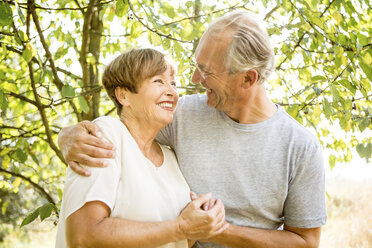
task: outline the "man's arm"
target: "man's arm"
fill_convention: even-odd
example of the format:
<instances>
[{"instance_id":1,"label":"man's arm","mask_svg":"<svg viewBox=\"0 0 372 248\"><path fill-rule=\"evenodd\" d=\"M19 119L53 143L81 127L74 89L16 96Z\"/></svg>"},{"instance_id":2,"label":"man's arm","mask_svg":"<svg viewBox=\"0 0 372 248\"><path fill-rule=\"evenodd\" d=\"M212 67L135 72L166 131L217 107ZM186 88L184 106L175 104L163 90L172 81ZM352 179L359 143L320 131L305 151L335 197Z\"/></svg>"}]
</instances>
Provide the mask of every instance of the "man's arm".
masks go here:
<instances>
[{"instance_id":1,"label":"man's arm","mask_svg":"<svg viewBox=\"0 0 372 248\"><path fill-rule=\"evenodd\" d=\"M220 244L231 247L240 247L263 248L315 248L319 246L321 230L321 227L313 228L297 228L284 225L284 230L270 230L246 227L238 226L230 224L222 233L204 241Z\"/></svg>"},{"instance_id":2,"label":"man's arm","mask_svg":"<svg viewBox=\"0 0 372 248\"><path fill-rule=\"evenodd\" d=\"M108 166L102 158L115 158L115 148L112 144L104 140L100 128L94 123L87 121L83 121L73 126L63 128L59 134L58 139L58 144L68 165L77 173L81 175L87 176L91 175L89 171L80 166L80 164L88 165L94 167L103 167Z\"/></svg>"},{"instance_id":3,"label":"man's arm","mask_svg":"<svg viewBox=\"0 0 372 248\"><path fill-rule=\"evenodd\" d=\"M209 193L201 196L199 198L189 203L177 218L173 220L161 222L140 222L116 218L110 218L110 208L102 202L98 201L87 202L84 206L70 215L66 221L66 239L69 247L152 247L189 238L196 239L203 237L209 237L221 233L226 227L224 224L224 208L222 203L219 199L210 210L205 211L200 208L210 197Z\"/></svg>"}]
</instances>

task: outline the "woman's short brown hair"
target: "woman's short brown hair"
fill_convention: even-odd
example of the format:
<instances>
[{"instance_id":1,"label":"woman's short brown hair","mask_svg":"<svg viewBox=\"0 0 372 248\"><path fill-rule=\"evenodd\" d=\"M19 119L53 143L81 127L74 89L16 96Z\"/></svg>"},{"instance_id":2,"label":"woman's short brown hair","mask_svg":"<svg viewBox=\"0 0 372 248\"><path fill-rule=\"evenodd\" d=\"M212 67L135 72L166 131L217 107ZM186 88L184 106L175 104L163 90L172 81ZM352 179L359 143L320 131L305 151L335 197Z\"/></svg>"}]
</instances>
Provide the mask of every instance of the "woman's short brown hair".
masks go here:
<instances>
[{"instance_id":1,"label":"woman's short brown hair","mask_svg":"<svg viewBox=\"0 0 372 248\"><path fill-rule=\"evenodd\" d=\"M136 94L139 87L140 87L144 80L159 74L165 72L168 66L164 53L148 48L144 49L132 49L121 54L106 66L102 78L102 83L111 99L117 108L117 111L120 116L122 106L115 96L115 89L118 87L122 87ZM171 72L174 73L173 67Z\"/></svg>"}]
</instances>

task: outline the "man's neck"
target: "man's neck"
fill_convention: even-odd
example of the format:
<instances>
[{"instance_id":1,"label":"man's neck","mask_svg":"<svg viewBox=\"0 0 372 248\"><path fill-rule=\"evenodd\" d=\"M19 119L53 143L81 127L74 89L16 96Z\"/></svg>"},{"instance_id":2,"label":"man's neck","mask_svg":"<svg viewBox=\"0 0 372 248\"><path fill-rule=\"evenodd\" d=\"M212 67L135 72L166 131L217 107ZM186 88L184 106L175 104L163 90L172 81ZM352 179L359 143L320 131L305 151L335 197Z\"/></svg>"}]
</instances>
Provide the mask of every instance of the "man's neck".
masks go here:
<instances>
[{"instance_id":1,"label":"man's neck","mask_svg":"<svg viewBox=\"0 0 372 248\"><path fill-rule=\"evenodd\" d=\"M259 87L259 89L254 90L251 94L244 97L239 101L233 107L231 111L225 111L226 114L233 120L241 124L254 124L262 122L272 117L277 111L277 107L268 97L263 87Z\"/></svg>"}]
</instances>

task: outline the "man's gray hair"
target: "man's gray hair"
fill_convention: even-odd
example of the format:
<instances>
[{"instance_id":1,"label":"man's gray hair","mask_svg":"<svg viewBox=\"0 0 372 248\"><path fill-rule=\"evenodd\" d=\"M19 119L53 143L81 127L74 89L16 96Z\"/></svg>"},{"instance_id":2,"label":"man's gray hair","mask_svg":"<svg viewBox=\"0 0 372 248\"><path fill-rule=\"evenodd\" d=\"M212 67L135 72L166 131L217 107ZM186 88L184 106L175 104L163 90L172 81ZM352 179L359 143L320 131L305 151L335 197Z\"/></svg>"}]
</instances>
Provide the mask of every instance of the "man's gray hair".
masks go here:
<instances>
[{"instance_id":1,"label":"man's gray hair","mask_svg":"<svg viewBox=\"0 0 372 248\"><path fill-rule=\"evenodd\" d=\"M275 68L275 58L274 51L270 43L266 29L262 25L263 21L259 21L256 17L246 11L237 11L219 18L210 24L207 31L214 35L222 34L220 32L228 31L232 32L232 41L225 54L224 58L224 63L231 74L237 73L251 69L255 69L259 75L259 81L263 82L268 78Z\"/></svg>"}]
</instances>

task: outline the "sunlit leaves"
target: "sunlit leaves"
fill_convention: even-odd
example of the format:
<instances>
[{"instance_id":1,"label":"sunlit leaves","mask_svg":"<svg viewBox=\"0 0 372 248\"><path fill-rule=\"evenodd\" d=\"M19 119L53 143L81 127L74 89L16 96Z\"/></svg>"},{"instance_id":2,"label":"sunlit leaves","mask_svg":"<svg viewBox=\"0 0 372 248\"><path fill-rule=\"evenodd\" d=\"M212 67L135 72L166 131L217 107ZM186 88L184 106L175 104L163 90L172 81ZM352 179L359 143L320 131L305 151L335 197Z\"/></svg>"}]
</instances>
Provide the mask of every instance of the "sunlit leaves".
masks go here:
<instances>
[{"instance_id":1,"label":"sunlit leaves","mask_svg":"<svg viewBox=\"0 0 372 248\"><path fill-rule=\"evenodd\" d=\"M75 92L74 88L69 85L64 85L62 88L62 96L65 97L73 97L75 96Z\"/></svg>"},{"instance_id":2,"label":"sunlit leaves","mask_svg":"<svg viewBox=\"0 0 372 248\"><path fill-rule=\"evenodd\" d=\"M11 7L9 5L7 2L1 1L0 4L0 26L4 26L9 25L11 24L13 20Z\"/></svg>"},{"instance_id":3,"label":"sunlit leaves","mask_svg":"<svg viewBox=\"0 0 372 248\"><path fill-rule=\"evenodd\" d=\"M367 77L371 82L372 80L372 66L370 66L366 64L362 61L359 61L360 65L360 66Z\"/></svg>"},{"instance_id":4,"label":"sunlit leaves","mask_svg":"<svg viewBox=\"0 0 372 248\"><path fill-rule=\"evenodd\" d=\"M53 204L49 203L47 203L42 206L38 208L31 213L22 221L21 226L22 227L29 224L35 220L36 218L40 216L40 220L42 221L46 218L49 217L52 213L54 208L55 208Z\"/></svg>"},{"instance_id":5,"label":"sunlit leaves","mask_svg":"<svg viewBox=\"0 0 372 248\"><path fill-rule=\"evenodd\" d=\"M23 51L22 56L25 60L27 63L31 61L33 55L32 50L30 46L26 46L25 50Z\"/></svg>"},{"instance_id":6,"label":"sunlit leaves","mask_svg":"<svg viewBox=\"0 0 372 248\"><path fill-rule=\"evenodd\" d=\"M372 117L368 117L364 118L360 121L359 125L359 129L362 133L370 124L371 126L372 118Z\"/></svg>"},{"instance_id":7,"label":"sunlit leaves","mask_svg":"<svg viewBox=\"0 0 372 248\"><path fill-rule=\"evenodd\" d=\"M132 21L131 30L131 37L134 39L140 36L142 32L142 26L140 22L136 21L134 21L133 23Z\"/></svg>"},{"instance_id":8,"label":"sunlit leaves","mask_svg":"<svg viewBox=\"0 0 372 248\"><path fill-rule=\"evenodd\" d=\"M20 227L22 227L34 221L39 215L39 208L37 209L31 213L27 215L27 216L22 222Z\"/></svg>"},{"instance_id":9,"label":"sunlit leaves","mask_svg":"<svg viewBox=\"0 0 372 248\"><path fill-rule=\"evenodd\" d=\"M4 111L7 109L8 105L8 98L6 94L4 92L0 90L0 108L3 112Z\"/></svg>"},{"instance_id":10,"label":"sunlit leaves","mask_svg":"<svg viewBox=\"0 0 372 248\"><path fill-rule=\"evenodd\" d=\"M14 154L13 152L12 158L22 163L26 161L27 159L27 153L25 153L22 149L18 148L17 148L15 152Z\"/></svg>"},{"instance_id":11,"label":"sunlit leaves","mask_svg":"<svg viewBox=\"0 0 372 248\"><path fill-rule=\"evenodd\" d=\"M358 144L356 147L356 149L359 154L361 158L365 158L367 161L368 162L372 157L372 143L368 143L365 147L363 144Z\"/></svg>"},{"instance_id":12,"label":"sunlit leaves","mask_svg":"<svg viewBox=\"0 0 372 248\"><path fill-rule=\"evenodd\" d=\"M148 36L149 40L153 45L157 46L162 44L162 38L157 34L153 32L149 31L148 32Z\"/></svg>"},{"instance_id":13,"label":"sunlit leaves","mask_svg":"<svg viewBox=\"0 0 372 248\"><path fill-rule=\"evenodd\" d=\"M40 206L39 212L41 221L43 221L43 220L51 215L54 208L54 205L50 203L48 203L44 204L41 208Z\"/></svg>"},{"instance_id":14,"label":"sunlit leaves","mask_svg":"<svg viewBox=\"0 0 372 248\"><path fill-rule=\"evenodd\" d=\"M353 93L353 96L356 92L357 88L349 81L345 79L343 79L338 81L337 82L337 83L343 86L351 92Z\"/></svg>"},{"instance_id":15,"label":"sunlit leaves","mask_svg":"<svg viewBox=\"0 0 372 248\"><path fill-rule=\"evenodd\" d=\"M26 21L22 11L17 2L15 2L15 4L17 11L19 17L23 25L27 24L26 23Z\"/></svg>"},{"instance_id":16,"label":"sunlit leaves","mask_svg":"<svg viewBox=\"0 0 372 248\"><path fill-rule=\"evenodd\" d=\"M128 0L117 0L116 3L115 14L119 17L123 17L125 15L129 8L129 5Z\"/></svg>"},{"instance_id":17,"label":"sunlit leaves","mask_svg":"<svg viewBox=\"0 0 372 248\"><path fill-rule=\"evenodd\" d=\"M89 107L84 97L83 96L79 96L78 99L79 104L81 108L84 113L88 113L89 111Z\"/></svg>"}]
</instances>

